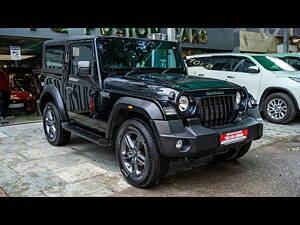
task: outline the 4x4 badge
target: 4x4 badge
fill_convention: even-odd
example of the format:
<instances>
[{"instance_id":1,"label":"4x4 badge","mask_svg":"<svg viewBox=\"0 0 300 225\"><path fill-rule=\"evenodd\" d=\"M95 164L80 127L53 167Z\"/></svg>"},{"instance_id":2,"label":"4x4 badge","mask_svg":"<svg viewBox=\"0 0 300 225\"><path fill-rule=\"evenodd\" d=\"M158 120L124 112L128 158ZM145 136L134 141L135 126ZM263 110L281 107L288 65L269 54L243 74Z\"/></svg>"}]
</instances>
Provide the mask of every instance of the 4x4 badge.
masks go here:
<instances>
[{"instance_id":1,"label":"4x4 badge","mask_svg":"<svg viewBox=\"0 0 300 225\"><path fill-rule=\"evenodd\" d=\"M110 98L110 94L107 92L101 91L100 94L101 97L106 98Z\"/></svg>"}]
</instances>

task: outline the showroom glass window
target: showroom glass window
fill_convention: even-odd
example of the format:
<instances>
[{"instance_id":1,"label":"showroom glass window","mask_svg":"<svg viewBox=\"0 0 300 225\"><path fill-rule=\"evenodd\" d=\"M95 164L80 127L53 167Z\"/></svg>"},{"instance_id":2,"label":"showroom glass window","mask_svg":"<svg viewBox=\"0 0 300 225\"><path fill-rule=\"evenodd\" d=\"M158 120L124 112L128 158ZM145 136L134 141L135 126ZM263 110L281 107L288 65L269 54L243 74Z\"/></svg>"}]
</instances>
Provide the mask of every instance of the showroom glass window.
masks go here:
<instances>
[{"instance_id":1,"label":"showroom glass window","mask_svg":"<svg viewBox=\"0 0 300 225\"><path fill-rule=\"evenodd\" d=\"M251 56L266 69L272 71L282 71L280 70L289 71L295 71L297 70L282 60L274 57L266 56L257 56L253 55L255 56Z\"/></svg>"},{"instance_id":2,"label":"showroom glass window","mask_svg":"<svg viewBox=\"0 0 300 225\"><path fill-rule=\"evenodd\" d=\"M71 44L71 48L70 49L71 51L70 56L71 54L70 61L70 74L76 76L77 76L79 71L78 68L78 62L81 61L89 61L92 68L91 67L92 75L94 70L93 71L94 60L93 55L92 42L85 42L83 43L77 43Z\"/></svg>"},{"instance_id":3,"label":"showroom glass window","mask_svg":"<svg viewBox=\"0 0 300 225\"><path fill-rule=\"evenodd\" d=\"M178 51L176 43L166 42L162 42L150 40L128 39L117 38L103 39L97 38L97 48L102 66L104 72L121 71L130 71L135 68L139 68L145 70L155 70L162 71L171 68L180 70L184 69L181 57Z\"/></svg>"},{"instance_id":4,"label":"showroom glass window","mask_svg":"<svg viewBox=\"0 0 300 225\"><path fill-rule=\"evenodd\" d=\"M58 45L56 46L50 46L46 47L45 52L45 58L44 67L46 70L50 70L53 72L62 72L62 71L64 64L64 57L65 47L62 45Z\"/></svg>"}]
</instances>

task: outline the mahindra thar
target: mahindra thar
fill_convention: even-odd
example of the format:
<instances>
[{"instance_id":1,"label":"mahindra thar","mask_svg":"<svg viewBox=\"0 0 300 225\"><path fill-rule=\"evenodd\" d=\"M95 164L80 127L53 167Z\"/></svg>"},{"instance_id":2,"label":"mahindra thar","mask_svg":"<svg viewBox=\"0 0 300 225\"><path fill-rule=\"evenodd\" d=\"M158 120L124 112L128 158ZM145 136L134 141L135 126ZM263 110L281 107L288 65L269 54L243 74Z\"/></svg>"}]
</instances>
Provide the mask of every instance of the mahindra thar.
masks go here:
<instances>
[{"instance_id":1,"label":"mahindra thar","mask_svg":"<svg viewBox=\"0 0 300 225\"><path fill-rule=\"evenodd\" d=\"M262 135L263 126L256 100L247 91L244 87L228 82L209 78L205 78L188 74L177 43L168 41L120 37L87 36L79 37L74 36L66 39L49 40L44 42L43 49L41 79L42 92L38 101L39 110L43 117L43 124L45 135L49 143L56 146L63 145L70 141L71 132L101 146L111 146L115 149L121 172L128 183L141 188L149 187L159 183L167 173L170 160L183 159L192 159L207 156L212 156L219 160L235 160L246 154L250 147L252 141L259 139Z\"/></svg>"}]
</instances>

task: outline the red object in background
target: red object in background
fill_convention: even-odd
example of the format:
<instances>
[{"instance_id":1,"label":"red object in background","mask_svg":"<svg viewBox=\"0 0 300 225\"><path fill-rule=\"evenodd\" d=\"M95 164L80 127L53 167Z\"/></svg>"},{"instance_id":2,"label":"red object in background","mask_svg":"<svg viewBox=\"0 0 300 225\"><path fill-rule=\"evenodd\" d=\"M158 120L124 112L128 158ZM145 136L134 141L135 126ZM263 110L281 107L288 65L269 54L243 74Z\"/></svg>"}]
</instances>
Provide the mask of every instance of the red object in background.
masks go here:
<instances>
[{"instance_id":1,"label":"red object in background","mask_svg":"<svg viewBox=\"0 0 300 225\"><path fill-rule=\"evenodd\" d=\"M32 96L31 97L31 93L27 91L11 91L11 95L10 99L11 103L13 101L18 101L27 102L26 106L26 110L28 111L32 111L36 110L36 98Z\"/></svg>"},{"instance_id":2,"label":"red object in background","mask_svg":"<svg viewBox=\"0 0 300 225\"><path fill-rule=\"evenodd\" d=\"M0 90L10 90L9 84L9 80L8 75L6 72L0 71Z\"/></svg>"},{"instance_id":3,"label":"red object in background","mask_svg":"<svg viewBox=\"0 0 300 225\"><path fill-rule=\"evenodd\" d=\"M91 113L93 113L95 109L95 106L94 99L92 96L89 100L89 109Z\"/></svg>"},{"instance_id":4,"label":"red object in background","mask_svg":"<svg viewBox=\"0 0 300 225\"><path fill-rule=\"evenodd\" d=\"M243 139L247 138L248 134L248 130L246 129L242 130L229 133L223 134L220 135L220 140L221 144L229 144L235 142L245 140Z\"/></svg>"},{"instance_id":5,"label":"red object in background","mask_svg":"<svg viewBox=\"0 0 300 225\"><path fill-rule=\"evenodd\" d=\"M11 100L32 100L32 97L30 97L30 92L26 91L11 91Z\"/></svg>"}]
</instances>

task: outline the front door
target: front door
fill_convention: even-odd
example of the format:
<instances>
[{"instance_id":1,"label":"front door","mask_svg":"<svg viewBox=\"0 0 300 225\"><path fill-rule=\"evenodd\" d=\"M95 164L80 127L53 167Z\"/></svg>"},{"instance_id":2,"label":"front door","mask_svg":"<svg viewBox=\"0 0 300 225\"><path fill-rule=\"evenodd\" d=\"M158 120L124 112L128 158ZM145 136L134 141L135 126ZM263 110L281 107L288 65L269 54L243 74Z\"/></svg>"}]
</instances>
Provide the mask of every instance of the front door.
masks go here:
<instances>
[{"instance_id":1,"label":"front door","mask_svg":"<svg viewBox=\"0 0 300 225\"><path fill-rule=\"evenodd\" d=\"M231 63L231 67L230 71L227 72L226 80L237 84L246 87L248 91L255 99L259 99L258 96L260 88L261 74L261 72L256 72L250 69L251 66L256 66L256 64L250 59L246 57L241 57L235 56L237 57L232 57Z\"/></svg>"},{"instance_id":2,"label":"front door","mask_svg":"<svg viewBox=\"0 0 300 225\"><path fill-rule=\"evenodd\" d=\"M82 42L77 42L69 43L69 73L67 78L66 89L66 95L65 95L67 104L66 105L67 109L70 119L78 125L81 125L91 127L97 129L98 125L95 114L95 106L94 101L97 93L99 93L99 83L95 81L97 81L97 73L95 65L95 61L94 52L92 41L86 41ZM91 66L91 75L80 76L78 68L78 61L89 61Z\"/></svg>"}]
</instances>

